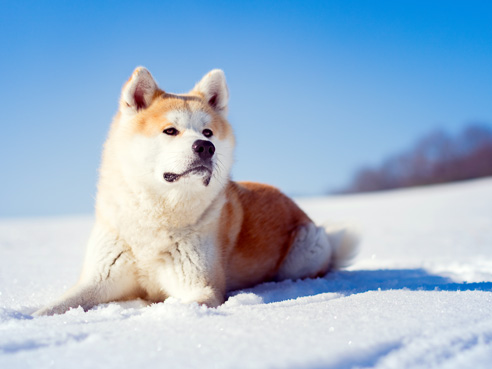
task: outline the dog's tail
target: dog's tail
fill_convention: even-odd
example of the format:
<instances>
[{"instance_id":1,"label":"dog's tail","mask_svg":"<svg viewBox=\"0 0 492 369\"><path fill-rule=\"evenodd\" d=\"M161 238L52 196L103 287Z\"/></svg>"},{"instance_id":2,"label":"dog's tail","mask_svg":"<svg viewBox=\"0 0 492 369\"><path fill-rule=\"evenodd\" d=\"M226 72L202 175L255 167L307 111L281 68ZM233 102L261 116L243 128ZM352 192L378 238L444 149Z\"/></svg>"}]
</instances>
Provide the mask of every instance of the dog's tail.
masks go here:
<instances>
[{"instance_id":1,"label":"dog's tail","mask_svg":"<svg viewBox=\"0 0 492 369\"><path fill-rule=\"evenodd\" d=\"M359 249L360 235L360 231L355 225L346 223L338 224L329 224L322 224L325 231L332 249L332 254L331 258L330 269L339 269L350 265L357 254Z\"/></svg>"}]
</instances>

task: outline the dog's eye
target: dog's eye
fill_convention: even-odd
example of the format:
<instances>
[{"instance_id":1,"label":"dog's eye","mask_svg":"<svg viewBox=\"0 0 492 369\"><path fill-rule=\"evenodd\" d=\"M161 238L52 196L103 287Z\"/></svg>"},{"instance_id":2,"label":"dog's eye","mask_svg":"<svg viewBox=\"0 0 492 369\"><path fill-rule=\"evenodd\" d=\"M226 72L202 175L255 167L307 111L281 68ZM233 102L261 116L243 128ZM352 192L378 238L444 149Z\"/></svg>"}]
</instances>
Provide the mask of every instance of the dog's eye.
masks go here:
<instances>
[{"instance_id":1,"label":"dog's eye","mask_svg":"<svg viewBox=\"0 0 492 369\"><path fill-rule=\"evenodd\" d=\"M208 138L212 136L213 136L213 132L209 129L204 129L202 132L203 135Z\"/></svg>"},{"instance_id":2,"label":"dog's eye","mask_svg":"<svg viewBox=\"0 0 492 369\"><path fill-rule=\"evenodd\" d=\"M172 127L170 128L168 128L163 131L163 133L168 134L166 135L174 136L178 134L179 134L179 132L176 128Z\"/></svg>"}]
</instances>

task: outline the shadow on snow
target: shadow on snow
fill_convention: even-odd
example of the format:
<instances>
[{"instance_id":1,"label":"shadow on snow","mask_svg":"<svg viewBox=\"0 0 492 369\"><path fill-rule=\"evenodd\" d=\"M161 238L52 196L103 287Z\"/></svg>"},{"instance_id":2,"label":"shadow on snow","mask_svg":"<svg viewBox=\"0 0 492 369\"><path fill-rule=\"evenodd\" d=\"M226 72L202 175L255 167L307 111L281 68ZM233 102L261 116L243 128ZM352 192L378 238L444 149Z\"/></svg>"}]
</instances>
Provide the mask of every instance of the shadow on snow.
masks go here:
<instances>
[{"instance_id":1,"label":"shadow on snow","mask_svg":"<svg viewBox=\"0 0 492 369\"><path fill-rule=\"evenodd\" d=\"M253 293L261 297L264 303L270 303L277 302L325 293L335 293L345 295L349 295L373 291L401 290L420 291L492 291L492 282L466 283L457 283L446 277L431 274L423 269L391 269L387 270L364 270L331 272L322 278L293 281L272 282L263 284L249 289L233 292L231 296L247 292Z\"/></svg>"}]
</instances>

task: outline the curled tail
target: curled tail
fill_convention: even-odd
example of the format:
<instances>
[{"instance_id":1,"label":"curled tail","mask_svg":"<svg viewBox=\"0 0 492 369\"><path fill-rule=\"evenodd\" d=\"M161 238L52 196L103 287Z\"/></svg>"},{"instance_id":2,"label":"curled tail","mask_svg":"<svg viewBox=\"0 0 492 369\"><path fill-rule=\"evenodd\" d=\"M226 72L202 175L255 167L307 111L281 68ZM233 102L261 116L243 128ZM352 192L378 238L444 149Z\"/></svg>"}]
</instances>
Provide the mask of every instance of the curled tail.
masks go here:
<instances>
[{"instance_id":1,"label":"curled tail","mask_svg":"<svg viewBox=\"0 0 492 369\"><path fill-rule=\"evenodd\" d=\"M331 262L330 269L339 269L350 265L357 254L359 249L360 233L355 226L348 224L325 224L323 227L325 231L332 249Z\"/></svg>"}]
</instances>

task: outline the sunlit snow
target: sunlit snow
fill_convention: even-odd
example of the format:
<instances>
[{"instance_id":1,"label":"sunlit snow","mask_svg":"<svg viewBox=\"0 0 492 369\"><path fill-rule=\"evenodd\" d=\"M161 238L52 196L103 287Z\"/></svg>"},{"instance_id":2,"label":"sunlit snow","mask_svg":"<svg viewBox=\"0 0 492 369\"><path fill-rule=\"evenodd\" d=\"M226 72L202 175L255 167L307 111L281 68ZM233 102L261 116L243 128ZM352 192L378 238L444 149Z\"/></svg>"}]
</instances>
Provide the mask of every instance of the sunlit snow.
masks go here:
<instances>
[{"instance_id":1,"label":"sunlit snow","mask_svg":"<svg viewBox=\"0 0 492 369\"><path fill-rule=\"evenodd\" d=\"M77 280L92 219L88 216L59 218L0 220L0 368L318 368L490 368L492 361L492 178L454 184L381 193L298 200L299 204L316 221L348 221L357 224L363 234L360 253L352 267L317 279L263 284L249 290L235 291L220 308L212 309L194 304L185 305L173 299L148 306L142 301L104 304L86 312L79 308L59 316L31 318L32 312L57 297Z\"/></svg>"}]
</instances>

